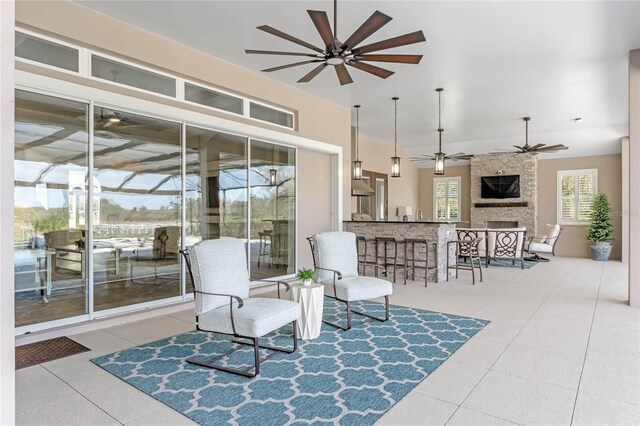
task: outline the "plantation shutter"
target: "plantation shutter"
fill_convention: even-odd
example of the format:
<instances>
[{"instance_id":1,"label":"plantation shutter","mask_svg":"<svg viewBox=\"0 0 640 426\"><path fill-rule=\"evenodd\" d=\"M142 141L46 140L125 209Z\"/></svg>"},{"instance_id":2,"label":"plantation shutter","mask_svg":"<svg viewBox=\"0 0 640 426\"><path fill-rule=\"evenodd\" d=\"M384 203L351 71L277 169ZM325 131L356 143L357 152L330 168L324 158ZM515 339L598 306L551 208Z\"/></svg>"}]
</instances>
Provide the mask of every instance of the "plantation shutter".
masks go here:
<instances>
[{"instance_id":1,"label":"plantation shutter","mask_svg":"<svg viewBox=\"0 0 640 426\"><path fill-rule=\"evenodd\" d=\"M461 190L459 177L454 177L452 178L434 178L434 212L435 220L439 221L450 220L460 220L460 194Z\"/></svg>"},{"instance_id":2,"label":"plantation shutter","mask_svg":"<svg viewBox=\"0 0 640 426\"><path fill-rule=\"evenodd\" d=\"M597 169L591 169L589 170L584 170L562 171L558 172L558 223L576 223L589 222L591 219L594 198L597 192Z\"/></svg>"}]
</instances>

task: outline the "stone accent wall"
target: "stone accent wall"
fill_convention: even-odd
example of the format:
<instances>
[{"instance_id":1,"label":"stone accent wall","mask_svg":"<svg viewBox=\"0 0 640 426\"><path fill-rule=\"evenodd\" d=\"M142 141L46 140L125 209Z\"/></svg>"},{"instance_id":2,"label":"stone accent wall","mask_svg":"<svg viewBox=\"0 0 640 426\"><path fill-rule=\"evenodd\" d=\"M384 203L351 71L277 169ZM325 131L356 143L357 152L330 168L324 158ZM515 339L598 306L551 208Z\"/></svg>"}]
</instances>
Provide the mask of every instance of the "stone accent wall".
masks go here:
<instances>
[{"instance_id":1,"label":"stone accent wall","mask_svg":"<svg viewBox=\"0 0 640 426\"><path fill-rule=\"evenodd\" d=\"M447 277L447 255L451 265L455 264L455 253L452 246L449 254L447 251L447 242L455 239L455 224L430 222L371 222L345 221L343 225L343 231L352 232L369 240L367 244L367 261L375 263L375 244L373 240L377 237L391 237L402 241L407 238L420 239L437 242L437 250L431 245L429 249L429 266L434 266L433 259L437 259L437 269L429 270L428 283L436 282L436 273L440 282L445 281ZM398 243L398 255L399 263L404 263L404 243ZM404 271L403 267L398 267L396 277L397 283L403 283ZM424 246L417 246L416 259L425 259ZM414 280L419 281L424 280L424 269L416 269ZM367 267L367 275L374 275L374 267ZM416 265L424 265L424 261L420 262L416 261ZM388 248L389 255L393 249ZM413 279L410 269L409 277ZM450 276L455 272L451 271Z\"/></svg>"},{"instance_id":2,"label":"stone accent wall","mask_svg":"<svg viewBox=\"0 0 640 426\"><path fill-rule=\"evenodd\" d=\"M485 228L488 221L517 221L520 227L525 226L529 235L536 235L537 229L537 156L523 153L493 153L474 156L471 160L471 228ZM499 170L504 175L520 175L520 197L501 200L497 199L481 199L481 176L497 176ZM495 207L476 207L476 203L489 204L495 204ZM527 207L514 207L508 205L515 203L527 203Z\"/></svg>"}]
</instances>

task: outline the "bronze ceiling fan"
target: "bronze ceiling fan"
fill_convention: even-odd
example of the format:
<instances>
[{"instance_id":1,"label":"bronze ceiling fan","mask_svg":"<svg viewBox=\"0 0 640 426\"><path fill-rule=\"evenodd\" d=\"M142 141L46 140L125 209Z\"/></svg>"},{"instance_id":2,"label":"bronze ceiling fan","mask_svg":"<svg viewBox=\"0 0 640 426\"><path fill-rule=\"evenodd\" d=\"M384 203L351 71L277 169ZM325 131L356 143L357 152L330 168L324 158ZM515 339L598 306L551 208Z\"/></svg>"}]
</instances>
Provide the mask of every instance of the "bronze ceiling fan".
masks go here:
<instances>
[{"instance_id":1,"label":"bronze ceiling fan","mask_svg":"<svg viewBox=\"0 0 640 426\"><path fill-rule=\"evenodd\" d=\"M366 45L358 47L362 42L393 19L377 10L349 37L342 43L337 37L337 0L334 0L334 23L332 31L326 11L306 10L323 40L324 48L320 48L267 25L256 27L261 30L314 51L316 53L289 52L261 50L244 50L248 54L285 55L290 56L300 56L313 58L303 61L261 70L265 72L271 72L312 63L319 64L297 82L305 83L310 81L329 65L334 67L341 85L349 84L353 82L346 65L385 79L395 72L367 63L371 62L383 62L413 64L418 64L423 55L391 54L370 54L383 50L426 41L423 31L417 31Z\"/></svg>"},{"instance_id":2,"label":"bronze ceiling fan","mask_svg":"<svg viewBox=\"0 0 640 426\"><path fill-rule=\"evenodd\" d=\"M521 146L513 145L517 150L516 152L521 153L529 153L533 154L544 153L555 153L555 152L568 149L568 147L562 144L550 145L542 144L540 143L533 146L530 146L528 142L528 122L530 121L530 117L523 117L523 121L525 122L526 132L525 145Z\"/></svg>"}]
</instances>

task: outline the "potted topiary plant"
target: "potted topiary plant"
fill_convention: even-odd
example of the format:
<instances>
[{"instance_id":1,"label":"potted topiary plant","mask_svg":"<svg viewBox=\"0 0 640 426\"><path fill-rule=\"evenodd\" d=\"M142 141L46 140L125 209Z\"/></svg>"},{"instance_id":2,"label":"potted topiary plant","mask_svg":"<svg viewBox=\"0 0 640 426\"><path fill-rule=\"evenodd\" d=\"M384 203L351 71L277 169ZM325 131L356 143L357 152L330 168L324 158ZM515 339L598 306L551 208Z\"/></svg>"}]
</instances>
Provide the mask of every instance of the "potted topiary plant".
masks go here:
<instances>
[{"instance_id":1,"label":"potted topiary plant","mask_svg":"<svg viewBox=\"0 0 640 426\"><path fill-rule=\"evenodd\" d=\"M297 279L301 281L303 285L307 286L311 284L315 279L315 272L311 269L303 268L298 271L296 275Z\"/></svg>"},{"instance_id":2,"label":"potted topiary plant","mask_svg":"<svg viewBox=\"0 0 640 426\"><path fill-rule=\"evenodd\" d=\"M586 237L591 243L590 245L593 260L603 261L607 261L610 256L612 248L611 242L614 238L614 230L610 214L611 208L606 194L601 192L596 195L593 202L591 222L587 230Z\"/></svg>"}]
</instances>

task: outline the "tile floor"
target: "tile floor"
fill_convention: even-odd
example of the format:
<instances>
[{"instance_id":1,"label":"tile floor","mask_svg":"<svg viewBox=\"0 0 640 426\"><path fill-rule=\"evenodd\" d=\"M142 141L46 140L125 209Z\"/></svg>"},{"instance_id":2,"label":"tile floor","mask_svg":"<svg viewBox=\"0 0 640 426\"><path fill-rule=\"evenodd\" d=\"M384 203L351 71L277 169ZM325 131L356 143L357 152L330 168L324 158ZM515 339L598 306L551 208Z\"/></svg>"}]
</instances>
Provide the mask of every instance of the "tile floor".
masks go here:
<instances>
[{"instance_id":1,"label":"tile floor","mask_svg":"<svg viewBox=\"0 0 640 426\"><path fill-rule=\"evenodd\" d=\"M626 268L619 262L602 263L584 259L553 258L551 262L539 264L528 270L496 267L485 269L485 282L472 286L469 272L462 272L460 279L424 287L418 282L395 286L392 303L486 319L493 321L385 415L379 423L383 425L422 425L589 424L640 424L640 309L626 306ZM90 348L90 352L17 371L17 425L87 425L91 424L170 425L192 424L187 418L122 382L89 362L90 358L193 329L191 310L72 337Z\"/></svg>"}]
</instances>

